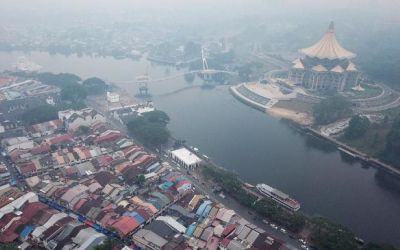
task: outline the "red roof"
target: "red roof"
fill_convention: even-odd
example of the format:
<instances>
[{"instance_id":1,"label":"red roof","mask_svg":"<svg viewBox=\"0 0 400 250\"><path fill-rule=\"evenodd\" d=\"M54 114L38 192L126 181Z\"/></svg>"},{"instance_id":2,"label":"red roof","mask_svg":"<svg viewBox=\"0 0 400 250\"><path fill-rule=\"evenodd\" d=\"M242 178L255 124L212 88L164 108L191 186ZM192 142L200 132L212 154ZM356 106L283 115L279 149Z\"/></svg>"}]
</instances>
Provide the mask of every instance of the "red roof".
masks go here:
<instances>
[{"instance_id":1,"label":"red roof","mask_svg":"<svg viewBox=\"0 0 400 250\"><path fill-rule=\"evenodd\" d=\"M225 238L220 242L220 246L225 247L227 247L229 244L231 240L227 238Z\"/></svg>"},{"instance_id":2,"label":"red roof","mask_svg":"<svg viewBox=\"0 0 400 250\"><path fill-rule=\"evenodd\" d=\"M190 184L192 183L187 180L181 180L183 181L179 181L176 185L175 188L177 189L186 184Z\"/></svg>"},{"instance_id":3,"label":"red roof","mask_svg":"<svg viewBox=\"0 0 400 250\"><path fill-rule=\"evenodd\" d=\"M95 143L100 144L106 142L110 142L114 141L123 137L124 136L120 133L118 132L114 132L103 136L101 136L95 139Z\"/></svg>"},{"instance_id":4,"label":"red roof","mask_svg":"<svg viewBox=\"0 0 400 250\"><path fill-rule=\"evenodd\" d=\"M143 149L139 146L135 145L136 146L131 146L127 148L123 149L123 152L125 157L129 157L132 154L138 151L142 150Z\"/></svg>"},{"instance_id":5,"label":"red roof","mask_svg":"<svg viewBox=\"0 0 400 250\"><path fill-rule=\"evenodd\" d=\"M103 155L105 156L101 156L99 159L100 163L105 166L105 165L109 165L113 160L112 156L108 155Z\"/></svg>"},{"instance_id":6,"label":"red roof","mask_svg":"<svg viewBox=\"0 0 400 250\"><path fill-rule=\"evenodd\" d=\"M9 153L10 158L11 158L13 162L14 160L14 162L22 155L29 152L29 150L19 149L15 149L13 150Z\"/></svg>"},{"instance_id":7,"label":"red roof","mask_svg":"<svg viewBox=\"0 0 400 250\"><path fill-rule=\"evenodd\" d=\"M125 236L127 235L134 230L139 227L140 224L134 219L132 217L126 216L122 216L111 226L114 228L123 236Z\"/></svg>"},{"instance_id":8,"label":"red roof","mask_svg":"<svg viewBox=\"0 0 400 250\"><path fill-rule=\"evenodd\" d=\"M50 140L50 144L59 144L65 142L73 142L74 140L72 136L68 134L62 134L64 135L57 136L51 139Z\"/></svg>"},{"instance_id":9,"label":"red roof","mask_svg":"<svg viewBox=\"0 0 400 250\"><path fill-rule=\"evenodd\" d=\"M7 243L12 242L17 239L19 235L16 232L16 231L19 226L23 225L23 223L21 220L17 220L12 223L10 227L8 227L5 231L0 234L0 242L3 243Z\"/></svg>"},{"instance_id":10,"label":"red roof","mask_svg":"<svg viewBox=\"0 0 400 250\"><path fill-rule=\"evenodd\" d=\"M15 217L16 217L18 216L13 213L7 213L9 214L5 214L0 220L0 228L2 228L6 225Z\"/></svg>"},{"instance_id":11,"label":"red roof","mask_svg":"<svg viewBox=\"0 0 400 250\"><path fill-rule=\"evenodd\" d=\"M75 210L79 210L82 206L83 205L87 202L87 199L81 199L75 204L74 208Z\"/></svg>"},{"instance_id":12,"label":"red roof","mask_svg":"<svg viewBox=\"0 0 400 250\"><path fill-rule=\"evenodd\" d=\"M49 145L47 144L43 144L45 145L41 145L33 148L29 151L33 154L39 154L46 153L50 152L51 149Z\"/></svg>"},{"instance_id":13,"label":"red roof","mask_svg":"<svg viewBox=\"0 0 400 250\"><path fill-rule=\"evenodd\" d=\"M21 174L26 174L31 173L36 171L36 168L33 162L28 162L30 163L26 163L19 166L19 167Z\"/></svg>"},{"instance_id":14,"label":"red roof","mask_svg":"<svg viewBox=\"0 0 400 250\"><path fill-rule=\"evenodd\" d=\"M42 210L47 208L49 207L45 204L40 202L33 202L27 204L21 209L22 215L22 220L26 223L28 222Z\"/></svg>"},{"instance_id":15,"label":"red roof","mask_svg":"<svg viewBox=\"0 0 400 250\"><path fill-rule=\"evenodd\" d=\"M236 225L234 224L229 224L229 225L225 227L224 232L223 230L222 235L223 237L227 236L232 233L232 230L233 232L236 228Z\"/></svg>"}]
</instances>

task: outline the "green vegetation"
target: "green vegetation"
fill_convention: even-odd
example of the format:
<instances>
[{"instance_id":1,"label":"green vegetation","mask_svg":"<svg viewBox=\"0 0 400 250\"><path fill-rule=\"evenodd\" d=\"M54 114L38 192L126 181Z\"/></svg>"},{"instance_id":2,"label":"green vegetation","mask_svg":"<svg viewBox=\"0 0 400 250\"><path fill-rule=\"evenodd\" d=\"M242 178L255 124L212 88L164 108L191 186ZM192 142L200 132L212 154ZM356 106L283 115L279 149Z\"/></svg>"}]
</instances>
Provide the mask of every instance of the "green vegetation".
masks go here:
<instances>
[{"instance_id":1,"label":"green vegetation","mask_svg":"<svg viewBox=\"0 0 400 250\"><path fill-rule=\"evenodd\" d=\"M247 63L240 66L235 69L238 71L240 81L242 82L246 82L251 80L253 75L257 72L262 69L263 65L261 63L255 62L250 62L252 63Z\"/></svg>"},{"instance_id":2,"label":"green vegetation","mask_svg":"<svg viewBox=\"0 0 400 250\"><path fill-rule=\"evenodd\" d=\"M169 117L165 112L159 111L153 111L145 113L141 116L139 116L134 119L127 124L127 127L130 133L141 141L148 146L155 147L161 146L167 142L170 136L168 129L166 127L169 121Z\"/></svg>"},{"instance_id":3,"label":"green vegetation","mask_svg":"<svg viewBox=\"0 0 400 250\"><path fill-rule=\"evenodd\" d=\"M75 134L79 136L80 135L85 135L89 133L91 129L89 128L91 127L85 126L79 126L75 133Z\"/></svg>"},{"instance_id":4,"label":"green vegetation","mask_svg":"<svg viewBox=\"0 0 400 250\"><path fill-rule=\"evenodd\" d=\"M67 73L62 73L56 74L48 72L40 73L31 73L17 72L12 74L23 77L33 78L43 83L44 84L58 86L61 90L60 94L62 103L59 104L59 110L68 109L76 109L74 110L85 108L86 106L84 102L88 95L97 95L105 93L107 89L107 85L104 81L100 79L95 77L89 78L83 81L79 76L73 74Z\"/></svg>"},{"instance_id":5,"label":"green vegetation","mask_svg":"<svg viewBox=\"0 0 400 250\"><path fill-rule=\"evenodd\" d=\"M348 139L352 139L359 138L365 135L369 128L371 124L368 118L363 116L355 115L357 116L353 116L349 123L349 127L345 130L345 132L344 136Z\"/></svg>"},{"instance_id":6,"label":"green vegetation","mask_svg":"<svg viewBox=\"0 0 400 250\"><path fill-rule=\"evenodd\" d=\"M1 244L0 247L0 249L5 250L13 250L18 249L18 245L16 243L12 242L12 243Z\"/></svg>"},{"instance_id":7,"label":"green vegetation","mask_svg":"<svg viewBox=\"0 0 400 250\"><path fill-rule=\"evenodd\" d=\"M325 218L318 217L310 219L313 227L312 235L312 239L316 244L324 249L331 249L352 250L358 248L357 243L354 238L355 238L354 234L349 230L338 224L333 223Z\"/></svg>"},{"instance_id":8,"label":"green vegetation","mask_svg":"<svg viewBox=\"0 0 400 250\"><path fill-rule=\"evenodd\" d=\"M141 187L145 184L146 180L145 176L142 174L140 174L137 176L136 177L135 183Z\"/></svg>"},{"instance_id":9,"label":"green vegetation","mask_svg":"<svg viewBox=\"0 0 400 250\"><path fill-rule=\"evenodd\" d=\"M85 89L81 84L77 83L69 83L71 84L66 84L61 86L61 96L62 100L67 101L73 103L81 102L87 97L87 93Z\"/></svg>"},{"instance_id":10,"label":"green vegetation","mask_svg":"<svg viewBox=\"0 0 400 250\"><path fill-rule=\"evenodd\" d=\"M268 199L262 199L257 202L257 197L249 193L244 189L242 187L243 183L240 181L236 175L230 172L224 170L209 166L204 166L202 170L202 174L207 178L211 178L222 187L225 192L229 194L241 203L246 206L254 208L260 215L264 216L277 223L285 227L294 232L299 232L305 226L306 220L302 214L298 213L292 213L284 209L279 206L274 202Z\"/></svg>"},{"instance_id":11,"label":"green vegetation","mask_svg":"<svg viewBox=\"0 0 400 250\"><path fill-rule=\"evenodd\" d=\"M320 217L309 217L299 212L293 213L281 208L277 204L270 200L265 198L257 201L257 197L252 194L247 192L243 187L243 183L239 180L236 174L213 166L204 166L201 172L206 179L211 179L220 186L228 194L244 205L252 208L261 215L278 224L287 228L291 231L297 233L306 227L311 229L311 233L310 237L312 242L323 249L338 250L345 250L360 249L353 232L341 225L333 223L327 219ZM368 243L363 249L369 250L380 249L394 250L393 246L374 243Z\"/></svg>"},{"instance_id":12,"label":"green vegetation","mask_svg":"<svg viewBox=\"0 0 400 250\"><path fill-rule=\"evenodd\" d=\"M193 73L186 73L184 76L185 81L188 83L192 83L195 79L195 74Z\"/></svg>"},{"instance_id":13,"label":"green vegetation","mask_svg":"<svg viewBox=\"0 0 400 250\"><path fill-rule=\"evenodd\" d=\"M343 97L338 95L333 95L335 96L330 96L323 100L319 103L315 105L313 111L313 115L315 119L316 124L323 125L331 123L351 115L352 114L351 107L351 103L347 99Z\"/></svg>"},{"instance_id":14,"label":"green vegetation","mask_svg":"<svg viewBox=\"0 0 400 250\"><path fill-rule=\"evenodd\" d=\"M93 249L96 250L112 250L117 244L118 243L114 240L109 238L107 238L102 244L98 245Z\"/></svg>"},{"instance_id":15,"label":"green vegetation","mask_svg":"<svg viewBox=\"0 0 400 250\"><path fill-rule=\"evenodd\" d=\"M31 125L48 121L58 119L58 109L53 106L46 104L44 105L38 106L34 108L27 110L20 116L20 120L24 122L26 124Z\"/></svg>"},{"instance_id":16,"label":"green vegetation","mask_svg":"<svg viewBox=\"0 0 400 250\"><path fill-rule=\"evenodd\" d=\"M88 95L99 95L104 94L107 90L107 85L104 81L99 78L95 77L93 77L87 79L82 82L82 85Z\"/></svg>"},{"instance_id":17,"label":"green vegetation","mask_svg":"<svg viewBox=\"0 0 400 250\"><path fill-rule=\"evenodd\" d=\"M385 29L380 29L372 34L368 34L365 38L361 38L364 42L359 44L357 53L359 56L358 61L361 68L374 80L384 82L388 84L392 87L399 90L400 86L399 82L400 76L400 72L399 68L400 62L400 48L398 45L400 42L400 30L395 26L386 26Z\"/></svg>"},{"instance_id":18,"label":"green vegetation","mask_svg":"<svg viewBox=\"0 0 400 250\"><path fill-rule=\"evenodd\" d=\"M353 99L354 98L360 99L374 97L379 95L382 93L382 89L376 86L364 84L361 84L362 88L364 88L364 91L359 92L361 91L350 90L350 93Z\"/></svg>"},{"instance_id":19,"label":"green vegetation","mask_svg":"<svg viewBox=\"0 0 400 250\"><path fill-rule=\"evenodd\" d=\"M400 153L399 155L400 149L400 114L395 120L392 125L391 129L386 138L386 145L385 150L383 154L383 158L387 161L391 163L399 165L400 163Z\"/></svg>"}]
</instances>

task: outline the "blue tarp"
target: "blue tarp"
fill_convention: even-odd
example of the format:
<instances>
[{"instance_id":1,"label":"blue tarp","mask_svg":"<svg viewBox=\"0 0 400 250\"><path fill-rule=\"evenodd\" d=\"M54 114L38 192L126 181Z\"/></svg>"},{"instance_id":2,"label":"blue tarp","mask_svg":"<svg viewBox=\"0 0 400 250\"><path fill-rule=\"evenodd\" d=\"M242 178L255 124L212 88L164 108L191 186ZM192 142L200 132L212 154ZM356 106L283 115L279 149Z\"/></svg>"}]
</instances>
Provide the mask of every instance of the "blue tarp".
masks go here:
<instances>
[{"instance_id":1,"label":"blue tarp","mask_svg":"<svg viewBox=\"0 0 400 250\"><path fill-rule=\"evenodd\" d=\"M196 223L194 223L190 225L187 229L185 233L186 235L191 236L192 236L196 228Z\"/></svg>"},{"instance_id":2,"label":"blue tarp","mask_svg":"<svg viewBox=\"0 0 400 250\"><path fill-rule=\"evenodd\" d=\"M132 211L134 212L126 212L124 215L134 218L139 224L143 224L145 223L145 219L140 215L136 212Z\"/></svg>"},{"instance_id":3,"label":"blue tarp","mask_svg":"<svg viewBox=\"0 0 400 250\"><path fill-rule=\"evenodd\" d=\"M21 238L26 239L29 235L34 229L34 226L30 225L26 225L22 231L21 230L20 236Z\"/></svg>"},{"instance_id":4,"label":"blue tarp","mask_svg":"<svg viewBox=\"0 0 400 250\"><path fill-rule=\"evenodd\" d=\"M173 185L174 187L174 183L169 181L167 181L159 185L159 188L163 190L167 190L171 188Z\"/></svg>"},{"instance_id":5,"label":"blue tarp","mask_svg":"<svg viewBox=\"0 0 400 250\"><path fill-rule=\"evenodd\" d=\"M147 199L147 201L154 205L159 211L162 207L162 201L160 199L156 198L151 198Z\"/></svg>"},{"instance_id":6,"label":"blue tarp","mask_svg":"<svg viewBox=\"0 0 400 250\"><path fill-rule=\"evenodd\" d=\"M146 169L146 172L151 173L149 172L154 172L160 169L161 167L160 163L157 162L153 164Z\"/></svg>"},{"instance_id":7,"label":"blue tarp","mask_svg":"<svg viewBox=\"0 0 400 250\"><path fill-rule=\"evenodd\" d=\"M204 210L204 211L201 216L204 217L206 217L209 213L212 208L211 204L207 205L207 206Z\"/></svg>"},{"instance_id":8,"label":"blue tarp","mask_svg":"<svg viewBox=\"0 0 400 250\"><path fill-rule=\"evenodd\" d=\"M204 211L207 206L208 205L212 203L210 200L207 200L203 202L199 207L196 212L196 215L200 216L202 215Z\"/></svg>"}]
</instances>

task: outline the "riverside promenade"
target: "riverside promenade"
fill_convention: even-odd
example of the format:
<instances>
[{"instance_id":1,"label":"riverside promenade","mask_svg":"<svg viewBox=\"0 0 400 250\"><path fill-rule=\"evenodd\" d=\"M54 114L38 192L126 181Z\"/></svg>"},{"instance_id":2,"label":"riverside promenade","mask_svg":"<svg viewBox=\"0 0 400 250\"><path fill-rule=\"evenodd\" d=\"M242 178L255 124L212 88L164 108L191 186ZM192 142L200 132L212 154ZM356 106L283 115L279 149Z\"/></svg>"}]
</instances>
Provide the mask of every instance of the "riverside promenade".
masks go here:
<instances>
[{"instance_id":1,"label":"riverside promenade","mask_svg":"<svg viewBox=\"0 0 400 250\"><path fill-rule=\"evenodd\" d=\"M302 130L315 136L328 141L334 144L339 148L337 149L341 148L345 150L340 150L343 152L375 167L383 170L398 177L400 177L400 169L398 169L375 158L371 157L364 153L354 148L335 139L324 135L322 134L318 131L310 127L301 127Z\"/></svg>"}]
</instances>

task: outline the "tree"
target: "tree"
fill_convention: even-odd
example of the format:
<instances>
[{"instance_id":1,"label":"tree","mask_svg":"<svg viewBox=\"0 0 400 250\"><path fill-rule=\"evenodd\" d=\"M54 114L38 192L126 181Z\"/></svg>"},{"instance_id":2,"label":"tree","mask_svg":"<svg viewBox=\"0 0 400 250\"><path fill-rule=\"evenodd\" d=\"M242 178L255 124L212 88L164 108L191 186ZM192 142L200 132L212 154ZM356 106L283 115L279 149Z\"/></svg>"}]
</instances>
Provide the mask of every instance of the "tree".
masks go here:
<instances>
[{"instance_id":1,"label":"tree","mask_svg":"<svg viewBox=\"0 0 400 250\"><path fill-rule=\"evenodd\" d=\"M399 156L400 148L400 116L398 116L395 120L393 124L391 129L386 138L386 144L385 148L384 157L388 161L396 163L400 163L400 154Z\"/></svg>"},{"instance_id":2,"label":"tree","mask_svg":"<svg viewBox=\"0 0 400 250\"><path fill-rule=\"evenodd\" d=\"M80 125L75 133L78 135L85 135L89 133L90 131L90 127L86 126L82 126L84 125L81 126Z\"/></svg>"},{"instance_id":3,"label":"tree","mask_svg":"<svg viewBox=\"0 0 400 250\"><path fill-rule=\"evenodd\" d=\"M47 104L45 104L25 111L20 117L21 120L26 124L30 125L44 122L57 119L58 117L58 112L57 108Z\"/></svg>"},{"instance_id":4,"label":"tree","mask_svg":"<svg viewBox=\"0 0 400 250\"><path fill-rule=\"evenodd\" d=\"M107 84L101 79L96 77L92 77L87 79L82 82L82 85L88 94L89 95L99 95L104 94L107 90Z\"/></svg>"},{"instance_id":5,"label":"tree","mask_svg":"<svg viewBox=\"0 0 400 250\"><path fill-rule=\"evenodd\" d=\"M146 180L144 175L143 174L139 174L136 178L136 184L137 184L142 187L145 183Z\"/></svg>"},{"instance_id":6,"label":"tree","mask_svg":"<svg viewBox=\"0 0 400 250\"><path fill-rule=\"evenodd\" d=\"M156 111L148 112L144 113L143 116L148 122L161 124L166 125L167 125L170 119L168 115L164 112L163 111L155 110Z\"/></svg>"},{"instance_id":7,"label":"tree","mask_svg":"<svg viewBox=\"0 0 400 250\"><path fill-rule=\"evenodd\" d=\"M314 225L312 235L312 239L320 246L324 249L339 250L349 250L358 249L354 234L346 228L338 224L332 222L324 218L320 217L315 217L312 221Z\"/></svg>"},{"instance_id":8,"label":"tree","mask_svg":"<svg viewBox=\"0 0 400 250\"><path fill-rule=\"evenodd\" d=\"M193 73L186 73L184 76L184 78L187 83L191 83L193 82L195 78L195 74Z\"/></svg>"},{"instance_id":9,"label":"tree","mask_svg":"<svg viewBox=\"0 0 400 250\"><path fill-rule=\"evenodd\" d=\"M353 116L349 123L349 125L347 129L345 131L345 137L348 139L356 139L361 137L366 133L369 128L371 124L368 118L363 116L355 115L357 116Z\"/></svg>"},{"instance_id":10,"label":"tree","mask_svg":"<svg viewBox=\"0 0 400 250\"><path fill-rule=\"evenodd\" d=\"M313 109L313 113L315 120L316 124L322 125L331 123L338 120L351 115L352 113L351 107L351 103L347 99L342 96L338 95L334 95L326 98L319 103L315 105Z\"/></svg>"},{"instance_id":11,"label":"tree","mask_svg":"<svg viewBox=\"0 0 400 250\"><path fill-rule=\"evenodd\" d=\"M62 100L67 101L69 101L73 103L76 102L80 102L84 100L87 96L87 94L86 90L81 84L75 83L72 83L64 85L61 88L61 96Z\"/></svg>"},{"instance_id":12,"label":"tree","mask_svg":"<svg viewBox=\"0 0 400 250\"><path fill-rule=\"evenodd\" d=\"M99 245L98 245L93 249L96 250L112 250L115 245L116 247L116 243L115 240L108 238L104 241L104 242Z\"/></svg>"},{"instance_id":13,"label":"tree","mask_svg":"<svg viewBox=\"0 0 400 250\"><path fill-rule=\"evenodd\" d=\"M157 147L163 145L168 142L169 136L170 138L170 133L166 127L169 121L169 117L165 112L159 111L154 111L145 113L141 116L139 116L128 122L127 127L130 133L135 136L144 143L152 147Z\"/></svg>"}]
</instances>

